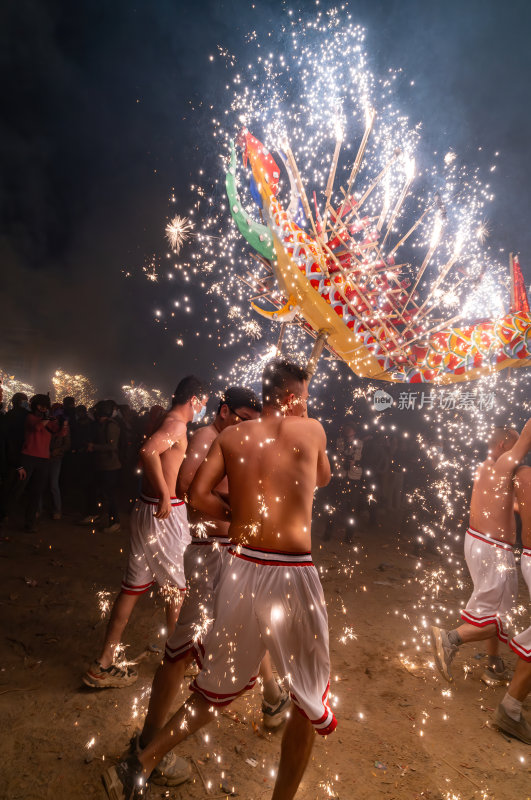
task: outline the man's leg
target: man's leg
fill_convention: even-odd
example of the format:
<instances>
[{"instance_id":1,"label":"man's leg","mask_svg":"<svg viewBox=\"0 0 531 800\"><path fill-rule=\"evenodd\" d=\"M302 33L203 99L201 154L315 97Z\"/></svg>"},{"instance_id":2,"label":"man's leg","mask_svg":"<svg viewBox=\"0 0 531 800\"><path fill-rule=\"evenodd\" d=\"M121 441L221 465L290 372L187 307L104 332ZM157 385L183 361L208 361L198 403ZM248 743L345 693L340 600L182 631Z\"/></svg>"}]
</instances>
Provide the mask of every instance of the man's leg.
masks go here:
<instances>
[{"instance_id":1,"label":"man's leg","mask_svg":"<svg viewBox=\"0 0 531 800\"><path fill-rule=\"evenodd\" d=\"M494 717L494 724L503 731L514 736L527 744L531 744L531 726L522 715L522 706L523 702L531 691L531 663L519 657L512 681L507 692L497 708Z\"/></svg>"},{"instance_id":2,"label":"man's leg","mask_svg":"<svg viewBox=\"0 0 531 800\"><path fill-rule=\"evenodd\" d=\"M279 686L274 677L270 655L268 651L262 660L259 673L262 680L263 688L263 697L266 703L270 705L275 705L279 700L281 693Z\"/></svg>"},{"instance_id":3,"label":"man's leg","mask_svg":"<svg viewBox=\"0 0 531 800\"><path fill-rule=\"evenodd\" d=\"M464 623L457 628L448 632L445 629L434 626L431 629L431 642L437 668L443 677L447 680L451 682L453 679L450 668L452 662L460 647L463 643L486 640L496 636L497 630L494 623L483 626L484 627L475 626L469 623Z\"/></svg>"},{"instance_id":4,"label":"man's leg","mask_svg":"<svg viewBox=\"0 0 531 800\"><path fill-rule=\"evenodd\" d=\"M48 479L49 469L49 459L34 458L33 472L28 487L28 494L25 518L25 528L32 531L35 527L37 514Z\"/></svg>"},{"instance_id":5,"label":"man's leg","mask_svg":"<svg viewBox=\"0 0 531 800\"><path fill-rule=\"evenodd\" d=\"M191 734L197 731L213 719L216 713L213 708L199 693L194 693L180 708L154 737L138 757L146 779L167 753Z\"/></svg>"},{"instance_id":6,"label":"man's leg","mask_svg":"<svg viewBox=\"0 0 531 800\"><path fill-rule=\"evenodd\" d=\"M165 604L165 608L167 627L167 635L171 635L175 628L177 622L184 597L184 592L179 591L176 586L175 590L176 594L175 599L171 599Z\"/></svg>"},{"instance_id":7,"label":"man's leg","mask_svg":"<svg viewBox=\"0 0 531 800\"><path fill-rule=\"evenodd\" d=\"M121 641L123 632L140 594L127 594L121 591L114 603L106 631L104 643L100 658L95 660L82 679L85 684L93 688L118 688L130 685L136 681L138 674L132 667L127 666L123 668L114 664L116 650Z\"/></svg>"},{"instance_id":8,"label":"man's leg","mask_svg":"<svg viewBox=\"0 0 531 800\"><path fill-rule=\"evenodd\" d=\"M164 726L176 697L181 687L186 670L192 659L192 653L176 661L172 662L166 658L158 668L154 677L148 709L140 739L140 747L145 747Z\"/></svg>"},{"instance_id":9,"label":"man's leg","mask_svg":"<svg viewBox=\"0 0 531 800\"><path fill-rule=\"evenodd\" d=\"M53 514L55 518L61 515L62 507L61 494L59 484L59 479L61 471L62 462L62 458L57 458L50 461L49 481L53 504Z\"/></svg>"},{"instance_id":10,"label":"man's leg","mask_svg":"<svg viewBox=\"0 0 531 800\"><path fill-rule=\"evenodd\" d=\"M518 660L514 675L507 693L519 702L522 703L531 691L531 663L518 658Z\"/></svg>"},{"instance_id":11,"label":"man's leg","mask_svg":"<svg viewBox=\"0 0 531 800\"><path fill-rule=\"evenodd\" d=\"M121 591L114 603L107 628L103 648L100 657L98 661L104 669L109 667L113 664L116 649L122 640L122 635L129 620L131 614L141 594L127 594Z\"/></svg>"},{"instance_id":12,"label":"man's leg","mask_svg":"<svg viewBox=\"0 0 531 800\"><path fill-rule=\"evenodd\" d=\"M454 630L458 634L460 641L455 642L458 646L462 643L467 643L476 641L489 640L496 637L497 631L496 626L494 623L481 627L475 626L469 623L464 623ZM452 630L449 635L454 632Z\"/></svg>"},{"instance_id":13,"label":"man's leg","mask_svg":"<svg viewBox=\"0 0 531 800\"><path fill-rule=\"evenodd\" d=\"M286 725L282 740L280 763L273 793L272 800L291 800L295 795L306 768L312 749L315 736L311 722L295 709Z\"/></svg>"},{"instance_id":14,"label":"man's leg","mask_svg":"<svg viewBox=\"0 0 531 800\"><path fill-rule=\"evenodd\" d=\"M123 797L134 798L141 796L139 789L147 780L155 768L174 747L209 722L213 718L214 713L207 701L197 694L193 694L181 707L167 724L154 738L146 748L129 756L127 760L109 768L103 773L102 777L105 789L109 798Z\"/></svg>"}]
</instances>

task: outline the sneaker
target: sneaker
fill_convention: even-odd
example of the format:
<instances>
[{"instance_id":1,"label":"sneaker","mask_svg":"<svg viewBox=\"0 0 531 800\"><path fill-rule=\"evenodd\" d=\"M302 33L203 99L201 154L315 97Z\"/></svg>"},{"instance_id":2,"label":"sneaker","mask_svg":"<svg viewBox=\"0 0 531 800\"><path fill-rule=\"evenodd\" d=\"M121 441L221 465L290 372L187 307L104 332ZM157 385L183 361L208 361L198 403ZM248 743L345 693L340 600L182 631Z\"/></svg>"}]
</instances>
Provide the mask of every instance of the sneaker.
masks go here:
<instances>
[{"instance_id":1,"label":"sneaker","mask_svg":"<svg viewBox=\"0 0 531 800\"><path fill-rule=\"evenodd\" d=\"M289 695L285 690L281 689L281 693L278 702L274 705L270 705L264 700L262 700L263 727L267 729L273 730L281 726L288 716L290 711L291 704Z\"/></svg>"},{"instance_id":2,"label":"sneaker","mask_svg":"<svg viewBox=\"0 0 531 800\"><path fill-rule=\"evenodd\" d=\"M514 737L527 744L531 744L531 726L522 715L517 722L507 714L501 702L497 708L494 715L493 722L495 726L505 733Z\"/></svg>"},{"instance_id":3,"label":"sneaker","mask_svg":"<svg viewBox=\"0 0 531 800\"><path fill-rule=\"evenodd\" d=\"M138 674L136 670L129 666L122 668L114 664L107 668L103 668L99 662L95 660L87 671L83 676L82 680L88 686L92 688L119 688L131 685L137 680Z\"/></svg>"},{"instance_id":4,"label":"sneaker","mask_svg":"<svg viewBox=\"0 0 531 800\"><path fill-rule=\"evenodd\" d=\"M92 525L98 521L99 519L99 515L88 515L84 517L84 518L80 520L78 524L83 525Z\"/></svg>"},{"instance_id":5,"label":"sneaker","mask_svg":"<svg viewBox=\"0 0 531 800\"><path fill-rule=\"evenodd\" d=\"M450 644L447 631L432 625L431 630L431 643L436 665L440 673L447 681L452 682L453 677L450 671L450 665L458 650L457 646Z\"/></svg>"},{"instance_id":6,"label":"sneaker","mask_svg":"<svg viewBox=\"0 0 531 800\"><path fill-rule=\"evenodd\" d=\"M141 776L141 766L137 758L134 756L114 766L109 767L102 775L102 781L109 800L146 800L149 796L149 785Z\"/></svg>"},{"instance_id":7,"label":"sneaker","mask_svg":"<svg viewBox=\"0 0 531 800\"><path fill-rule=\"evenodd\" d=\"M486 685L496 687L507 685L511 682L514 673L506 667L502 672L497 672L493 667L487 666L482 674L481 679Z\"/></svg>"},{"instance_id":8,"label":"sneaker","mask_svg":"<svg viewBox=\"0 0 531 800\"><path fill-rule=\"evenodd\" d=\"M103 532L107 534L111 534L120 531L120 524L119 522L116 522L112 523L108 526L103 528Z\"/></svg>"},{"instance_id":9,"label":"sneaker","mask_svg":"<svg viewBox=\"0 0 531 800\"><path fill-rule=\"evenodd\" d=\"M184 783L190 779L192 774L192 769L189 761L177 755L173 751L169 751L153 770L150 776L149 781L158 785L174 787ZM138 756L142 749L140 745L140 734L138 733L131 738L130 743L129 752L134 755Z\"/></svg>"}]
</instances>

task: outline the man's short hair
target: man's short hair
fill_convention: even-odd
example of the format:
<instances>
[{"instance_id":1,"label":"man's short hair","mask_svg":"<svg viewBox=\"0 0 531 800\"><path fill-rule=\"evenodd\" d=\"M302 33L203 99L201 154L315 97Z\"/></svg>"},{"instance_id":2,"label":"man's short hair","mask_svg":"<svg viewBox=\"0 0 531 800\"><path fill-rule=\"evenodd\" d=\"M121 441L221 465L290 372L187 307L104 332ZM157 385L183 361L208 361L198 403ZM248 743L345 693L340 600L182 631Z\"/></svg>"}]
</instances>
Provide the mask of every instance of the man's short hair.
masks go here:
<instances>
[{"instance_id":1,"label":"man's short hair","mask_svg":"<svg viewBox=\"0 0 531 800\"><path fill-rule=\"evenodd\" d=\"M50 406L50 399L48 395L44 394L37 394L31 398L30 403L31 410L34 412L37 408L38 405L46 406L49 410Z\"/></svg>"},{"instance_id":2,"label":"man's short hair","mask_svg":"<svg viewBox=\"0 0 531 800\"><path fill-rule=\"evenodd\" d=\"M263 372L262 379L262 392L264 404L273 404L277 401L283 399L286 394L299 388L302 383L309 380L309 374L306 368L284 358L276 358L267 364Z\"/></svg>"},{"instance_id":3,"label":"man's short hair","mask_svg":"<svg viewBox=\"0 0 531 800\"><path fill-rule=\"evenodd\" d=\"M262 412L262 405L257 395L252 389L245 387L231 386L223 393L220 399L218 409L218 414L221 409L222 405L226 404L233 412L239 408L247 408L258 412Z\"/></svg>"},{"instance_id":4,"label":"man's short hair","mask_svg":"<svg viewBox=\"0 0 531 800\"><path fill-rule=\"evenodd\" d=\"M182 379L179 383L172 397L172 407L179 405L183 405L190 401L192 397L202 398L210 394L208 386L205 382L193 375L191 375Z\"/></svg>"},{"instance_id":5,"label":"man's short hair","mask_svg":"<svg viewBox=\"0 0 531 800\"><path fill-rule=\"evenodd\" d=\"M74 408L75 406L75 398L72 396L67 396L63 398L63 407L66 408Z\"/></svg>"}]
</instances>

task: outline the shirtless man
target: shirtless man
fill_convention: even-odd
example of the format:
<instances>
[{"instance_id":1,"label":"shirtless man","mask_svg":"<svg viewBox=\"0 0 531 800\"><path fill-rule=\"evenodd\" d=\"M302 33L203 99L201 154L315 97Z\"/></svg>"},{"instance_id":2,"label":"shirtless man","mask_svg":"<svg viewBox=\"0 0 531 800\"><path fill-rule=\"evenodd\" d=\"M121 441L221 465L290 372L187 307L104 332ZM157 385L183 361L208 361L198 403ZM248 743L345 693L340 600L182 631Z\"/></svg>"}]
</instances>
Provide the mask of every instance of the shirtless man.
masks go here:
<instances>
[{"instance_id":1,"label":"shirtless man","mask_svg":"<svg viewBox=\"0 0 531 800\"><path fill-rule=\"evenodd\" d=\"M268 649L280 672L290 678L292 700L297 709L286 724L273 800L292 800L306 768L313 744L313 729L324 735L332 732L338 724L328 704L329 678L328 627L325 602L318 575L311 559L311 519L314 488L329 483L330 468L326 452L326 438L320 422L306 417L308 382L305 370L287 361L277 360L265 367L263 378L264 409L261 419L227 428L217 437L190 487L190 502L201 512L217 519L230 521L231 560L226 560L217 589L214 625L205 640L202 670L192 684L194 693L140 754L104 772L103 782L111 800L144 798L147 780L155 765L177 744L211 720L215 709L226 705L254 685L262 657ZM214 491L226 474L228 478L228 503Z\"/></svg>"},{"instance_id":2,"label":"shirtless man","mask_svg":"<svg viewBox=\"0 0 531 800\"><path fill-rule=\"evenodd\" d=\"M470 511L470 525L465 536L465 559L473 581L474 589L465 609L460 614L465 623L450 632L434 626L430 631L436 666L443 677L452 682L450 666L461 644L488 639L489 666L482 677L487 683L500 685L507 682L508 676L503 662L497 653L497 639L508 642L511 611L517 596L518 584L513 548L515 540L513 477L516 469L531 447L531 419L526 424L520 436L511 428L494 428L490 438L487 458L478 468L473 487Z\"/></svg>"},{"instance_id":3,"label":"shirtless man","mask_svg":"<svg viewBox=\"0 0 531 800\"><path fill-rule=\"evenodd\" d=\"M184 553L184 567L187 591L176 625L166 644L164 661L155 674L148 710L141 735L133 741L136 751L145 747L166 722L174 700L180 688L187 668L194 657L199 662L204 651L202 643L214 620L214 598L222 567L230 542L228 535L229 523L212 518L189 507L188 512L191 528L192 540ZM177 494L186 498L191 482L214 440L227 427L259 417L262 407L258 398L252 390L239 387L229 387L221 398L217 414L213 422L196 430L190 440L177 480ZM274 678L268 653L260 667L263 686L263 716L265 728L275 728L281 725L289 712L289 695L281 690ZM184 783L191 775L189 762L170 753L159 764L152 774L151 782L174 786ZM226 476L216 488L216 492L226 499L228 495L228 484Z\"/></svg>"},{"instance_id":4,"label":"shirtless man","mask_svg":"<svg viewBox=\"0 0 531 800\"><path fill-rule=\"evenodd\" d=\"M531 744L531 726L522 715L522 705L531 690L531 624L526 630L515 636L508 644L519 657L513 677L506 693L496 710L494 716L494 724L503 731L519 739L527 744ZM521 560L521 570L531 596L531 467L524 466L517 470L515 478L515 493L522 524L522 540L523 548Z\"/></svg>"},{"instance_id":5,"label":"shirtless man","mask_svg":"<svg viewBox=\"0 0 531 800\"><path fill-rule=\"evenodd\" d=\"M190 536L184 500L178 500L175 493L177 476L187 448L187 424L202 418L206 409L208 393L204 383L194 376L188 376L179 382L172 399L172 406L159 427L146 441L140 451L143 473L142 490L131 516L131 529L129 555L121 590L112 608L101 655L92 664L83 677L84 684L94 688L121 687L132 684L139 675L131 666L123 668L114 663L115 654L130 616L140 596L157 583L166 603L167 630L173 631L186 585L184 577L183 554L190 541Z\"/></svg>"}]
</instances>

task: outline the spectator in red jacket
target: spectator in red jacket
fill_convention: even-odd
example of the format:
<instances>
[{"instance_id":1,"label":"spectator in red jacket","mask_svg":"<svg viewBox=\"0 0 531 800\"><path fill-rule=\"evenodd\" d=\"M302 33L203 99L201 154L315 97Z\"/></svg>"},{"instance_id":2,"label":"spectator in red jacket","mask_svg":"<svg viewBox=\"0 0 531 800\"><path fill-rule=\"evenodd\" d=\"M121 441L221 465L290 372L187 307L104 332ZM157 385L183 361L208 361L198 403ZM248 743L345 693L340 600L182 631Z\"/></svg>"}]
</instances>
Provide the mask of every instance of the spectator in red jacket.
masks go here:
<instances>
[{"instance_id":1,"label":"spectator in red jacket","mask_svg":"<svg viewBox=\"0 0 531 800\"><path fill-rule=\"evenodd\" d=\"M18 470L21 483L21 489L19 497L26 488L27 498L25 517L25 530L35 533L37 513L42 501L42 496L48 480L50 460L50 445L52 436L60 430L60 423L55 419L50 417L50 400L48 396L43 394L37 394L30 401L30 412L25 419L25 436Z\"/></svg>"}]
</instances>

